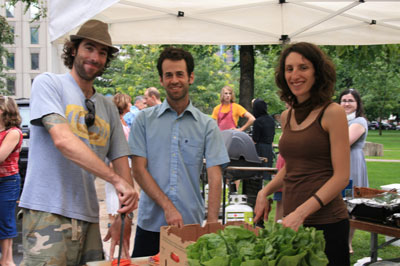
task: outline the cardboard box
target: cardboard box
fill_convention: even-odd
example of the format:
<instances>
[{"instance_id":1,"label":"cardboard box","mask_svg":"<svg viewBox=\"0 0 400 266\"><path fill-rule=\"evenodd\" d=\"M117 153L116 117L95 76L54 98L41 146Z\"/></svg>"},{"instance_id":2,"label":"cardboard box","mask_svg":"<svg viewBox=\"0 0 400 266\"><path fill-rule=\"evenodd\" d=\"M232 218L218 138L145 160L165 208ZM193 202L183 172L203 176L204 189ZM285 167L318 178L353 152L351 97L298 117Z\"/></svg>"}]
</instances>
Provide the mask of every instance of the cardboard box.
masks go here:
<instances>
[{"instance_id":1,"label":"cardboard box","mask_svg":"<svg viewBox=\"0 0 400 266\"><path fill-rule=\"evenodd\" d=\"M167 266L186 266L188 265L186 253L186 247L197 240L201 236L205 234L211 233L215 233L219 230L223 230L226 226L231 225L243 225L247 229L252 231L258 234L259 228L254 228L250 225L246 223L242 222L228 222L227 224L223 225L219 223L212 223L202 227L198 224L185 225L184 227L180 229L174 226L165 226L161 227L160 232L160 265Z\"/></svg>"},{"instance_id":2,"label":"cardboard box","mask_svg":"<svg viewBox=\"0 0 400 266\"><path fill-rule=\"evenodd\" d=\"M149 258L151 257L143 257L141 258L133 258L131 259L131 263L135 265L148 266L153 265L149 263ZM112 265L111 261L96 261L94 262L89 262L88 261L87 266L110 266Z\"/></svg>"}]
</instances>

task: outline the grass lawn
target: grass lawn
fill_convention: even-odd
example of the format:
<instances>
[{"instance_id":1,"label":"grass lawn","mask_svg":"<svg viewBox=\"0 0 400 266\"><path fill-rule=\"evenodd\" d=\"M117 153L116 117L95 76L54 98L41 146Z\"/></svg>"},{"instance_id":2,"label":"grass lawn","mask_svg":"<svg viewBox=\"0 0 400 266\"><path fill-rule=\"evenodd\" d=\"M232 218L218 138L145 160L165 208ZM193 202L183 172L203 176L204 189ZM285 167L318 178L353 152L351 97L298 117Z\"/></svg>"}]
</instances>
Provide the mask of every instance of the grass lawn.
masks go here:
<instances>
[{"instance_id":1,"label":"grass lawn","mask_svg":"<svg viewBox=\"0 0 400 266\"><path fill-rule=\"evenodd\" d=\"M367 141L377 143L383 144L384 154L385 155L381 157L373 156L369 156L366 158L381 159L391 159L400 160L400 131L388 130L384 130L383 129L381 137L379 134L379 130L370 130L367 137Z\"/></svg>"},{"instance_id":2,"label":"grass lawn","mask_svg":"<svg viewBox=\"0 0 400 266\"><path fill-rule=\"evenodd\" d=\"M370 188L380 188L381 185L400 183L400 162L367 162L367 168ZM367 141L383 144L384 146L384 156L378 157L369 156L366 158L383 159L400 160L400 131L382 131L382 136L379 136L379 131L375 130L376 131L369 131L368 134ZM354 237L353 242L354 253L351 258L351 263L354 264L358 259L369 256L370 252L370 233L365 231L357 230ZM378 257L385 259L395 258L400 256L400 247L390 245L378 250ZM378 241L378 245L385 243L385 236L379 234Z\"/></svg>"},{"instance_id":3,"label":"grass lawn","mask_svg":"<svg viewBox=\"0 0 400 266\"><path fill-rule=\"evenodd\" d=\"M370 187L380 189L380 186L395 183L400 183L400 162L367 162L367 168ZM369 156L366 158L377 159L400 160L400 131L382 131L382 135L379 137L379 131L376 130L368 132L367 141L382 144L384 145L384 156L380 157ZM369 257L370 253L370 241L371 233L364 231L356 230L353 242L354 253L351 257L351 265L357 262L357 260L365 257ZM378 257L385 259L395 258L400 256L400 247L390 245L378 250ZM379 234L378 241L378 245L385 243L385 236ZM282 130L277 130L275 138L275 143L277 143ZM271 212L270 219L273 219L275 212L275 204L273 204L273 209Z\"/></svg>"}]
</instances>

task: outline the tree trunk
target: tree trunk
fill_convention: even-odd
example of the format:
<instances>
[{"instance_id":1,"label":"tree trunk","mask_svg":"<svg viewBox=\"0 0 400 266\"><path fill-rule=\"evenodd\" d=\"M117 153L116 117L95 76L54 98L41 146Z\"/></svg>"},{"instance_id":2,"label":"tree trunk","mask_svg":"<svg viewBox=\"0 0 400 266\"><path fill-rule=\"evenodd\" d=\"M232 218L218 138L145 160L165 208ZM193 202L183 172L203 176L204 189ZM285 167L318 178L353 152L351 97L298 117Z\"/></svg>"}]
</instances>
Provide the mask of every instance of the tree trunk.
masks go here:
<instances>
[{"instance_id":1,"label":"tree trunk","mask_svg":"<svg viewBox=\"0 0 400 266\"><path fill-rule=\"evenodd\" d=\"M250 45L241 45L240 48L240 83L239 104L241 105L250 112L252 111L251 102L254 96L254 70L255 66L254 61L254 46Z\"/></svg>"}]
</instances>

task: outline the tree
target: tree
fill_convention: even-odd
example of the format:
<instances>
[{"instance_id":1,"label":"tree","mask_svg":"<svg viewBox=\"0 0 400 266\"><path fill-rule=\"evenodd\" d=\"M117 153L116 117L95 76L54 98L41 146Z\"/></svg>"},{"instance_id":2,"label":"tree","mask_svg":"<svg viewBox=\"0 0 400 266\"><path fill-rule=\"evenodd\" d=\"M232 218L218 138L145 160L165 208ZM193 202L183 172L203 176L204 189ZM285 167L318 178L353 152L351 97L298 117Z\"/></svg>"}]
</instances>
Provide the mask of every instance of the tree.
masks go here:
<instances>
[{"instance_id":1,"label":"tree","mask_svg":"<svg viewBox=\"0 0 400 266\"><path fill-rule=\"evenodd\" d=\"M241 45L240 48L240 95L239 104L243 106L247 110L251 110L251 102L254 97L254 76L255 70L254 72L255 67L254 56L254 46L250 45Z\"/></svg>"},{"instance_id":2,"label":"tree","mask_svg":"<svg viewBox=\"0 0 400 266\"><path fill-rule=\"evenodd\" d=\"M120 92L128 94L132 97L144 94L145 89L152 86L159 87L159 77L156 66L158 57L165 45L123 45L121 49L120 55L117 59L112 61L110 68L106 70L101 78L94 81L98 92L105 94L113 94ZM238 76L237 70L231 68L231 65L225 63L224 58L216 55L218 47L207 45L203 46L175 45L190 51L194 57L195 63L195 80L190 89L190 96L193 104L205 113L211 114L213 107L219 103L219 93L221 88L227 84L237 88ZM165 96L165 92L162 88L160 92L163 99Z\"/></svg>"},{"instance_id":3,"label":"tree","mask_svg":"<svg viewBox=\"0 0 400 266\"><path fill-rule=\"evenodd\" d=\"M323 47L331 56L337 68L337 73L338 79L336 87L337 96L344 88L355 88L360 92L368 120L381 120L387 118L394 113L399 113L400 105L400 45L374 45L372 46L349 46Z\"/></svg>"}]
</instances>

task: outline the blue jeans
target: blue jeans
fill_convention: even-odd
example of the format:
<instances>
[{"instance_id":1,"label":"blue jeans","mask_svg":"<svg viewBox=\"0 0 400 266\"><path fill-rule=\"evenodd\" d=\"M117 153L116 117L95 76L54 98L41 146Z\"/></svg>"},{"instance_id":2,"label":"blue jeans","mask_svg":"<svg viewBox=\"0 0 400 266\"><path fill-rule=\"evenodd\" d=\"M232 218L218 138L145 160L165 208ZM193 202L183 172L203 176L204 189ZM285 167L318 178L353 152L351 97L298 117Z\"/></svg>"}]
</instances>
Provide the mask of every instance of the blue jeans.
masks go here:
<instances>
[{"instance_id":1,"label":"blue jeans","mask_svg":"<svg viewBox=\"0 0 400 266\"><path fill-rule=\"evenodd\" d=\"M17 235L15 211L20 191L20 175L18 174L5 177L0 177L0 239L8 239L16 237Z\"/></svg>"}]
</instances>

